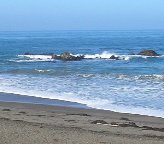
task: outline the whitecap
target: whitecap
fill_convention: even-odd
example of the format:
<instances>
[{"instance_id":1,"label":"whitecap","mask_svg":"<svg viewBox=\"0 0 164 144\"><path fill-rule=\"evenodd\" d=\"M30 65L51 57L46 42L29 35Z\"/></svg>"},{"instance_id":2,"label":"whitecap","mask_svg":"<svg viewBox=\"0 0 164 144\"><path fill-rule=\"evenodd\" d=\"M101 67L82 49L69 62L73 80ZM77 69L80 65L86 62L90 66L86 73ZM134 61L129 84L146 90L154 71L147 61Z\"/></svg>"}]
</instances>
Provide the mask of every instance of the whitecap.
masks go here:
<instances>
[{"instance_id":1,"label":"whitecap","mask_svg":"<svg viewBox=\"0 0 164 144\"><path fill-rule=\"evenodd\" d=\"M18 55L18 57L23 58L25 59L14 60L17 62L30 62L43 61L55 61L53 60L51 55Z\"/></svg>"},{"instance_id":2,"label":"whitecap","mask_svg":"<svg viewBox=\"0 0 164 144\"><path fill-rule=\"evenodd\" d=\"M48 72L52 70L47 70L35 69L35 71L38 71L40 73Z\"/></svg>"},{"instance_id":3,"label":"whitecap","mask_svg":"<svg viewBox=\"0 0 164 144\"><path fill-rule=\"evenodd\" d=\"M120 75L116 75L114 76L118 79L127 80L153 80L160 81L164 81L164 75L160 74L159 75L157 74L143 75L133 75L135 76L131 75L119 74Z\"/></svg>"},{"instance_id":4,"label":"whitecap","mask_svg":"<svg viewBox=\"0 0 164 144\"><path fill-rule=\"evenodd\" d=\"M90 54L86 54L84 57L87 59L97 59L95 58L104 59L111 59L109 58L113 55L117 56L114 54L110 53L106 51L104 51L104 52L100 54L96 54L92 55Z\"/></svg>"},{"instance_id":5,"label":"whitecap","mask_svg":"<svg viewBox=\"0 0 164 144\"><path fill-rule=\"evenodd\" d=\"M95 77L94 76L94 74L79 74L78 76L85 78Z\"/></svg>"},{"instance_id":6,"label":"whitecap","mask_svg":"<svg viewBox=\"0 0 164 144\"><path fill-rule=\"evenodd\" d=\"M50 55L17 55L20 57L24 57L34 59L52 59L52 56Z\"/></svg>"}]
</instances>

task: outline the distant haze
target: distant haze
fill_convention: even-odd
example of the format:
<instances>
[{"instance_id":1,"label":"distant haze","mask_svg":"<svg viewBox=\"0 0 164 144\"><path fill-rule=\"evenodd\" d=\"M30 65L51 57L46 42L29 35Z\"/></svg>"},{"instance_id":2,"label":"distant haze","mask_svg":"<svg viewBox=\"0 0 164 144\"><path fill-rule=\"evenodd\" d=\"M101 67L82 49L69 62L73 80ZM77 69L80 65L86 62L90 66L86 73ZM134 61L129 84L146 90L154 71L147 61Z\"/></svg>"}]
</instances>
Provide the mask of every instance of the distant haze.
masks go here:
<instances>
[{"instance_id":1,"label":"distant haze","mask_svg":"<svg viewBox=\"0 0 164 144\"><path fill-rule=\"evenodd\" d=\"M22 31L31 30L122 30L153 29L164 29L164 0L0 0L0 31L16 31L18 30Z\"/></svg>"}]
</instances>

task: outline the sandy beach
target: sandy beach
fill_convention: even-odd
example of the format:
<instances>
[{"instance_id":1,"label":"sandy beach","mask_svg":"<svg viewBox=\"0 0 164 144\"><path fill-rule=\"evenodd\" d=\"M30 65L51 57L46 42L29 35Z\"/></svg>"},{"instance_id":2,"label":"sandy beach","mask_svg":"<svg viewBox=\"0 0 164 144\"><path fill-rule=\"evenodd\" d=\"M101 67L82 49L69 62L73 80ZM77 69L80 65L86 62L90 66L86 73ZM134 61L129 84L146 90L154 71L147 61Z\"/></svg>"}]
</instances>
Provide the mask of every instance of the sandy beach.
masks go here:
<instances>
[{"instance_id":1,"label":"sandy beach","mask_svg":"<svg viewBox=\"0 0 164 144\"><path fill-rule=\"evenodd\" d=\"M0 144L164 144L164 0L102 0L29 0L1 0L0 3Z\"/></svg>"},{"instance_id":2,"label":"sandy beach","mask_svg":"<svg viewBox=\"0 0 164 144\"><path fill-rule=\"evenodd\" d=\"M0 144L64 144L126 144L164 144L164 120L161 118L152 117L136 115L118 113L109 111L89 109L83 109L62 107L41 105L15 103L7 102L0 102Z\"/></svg>"}]
</instances>

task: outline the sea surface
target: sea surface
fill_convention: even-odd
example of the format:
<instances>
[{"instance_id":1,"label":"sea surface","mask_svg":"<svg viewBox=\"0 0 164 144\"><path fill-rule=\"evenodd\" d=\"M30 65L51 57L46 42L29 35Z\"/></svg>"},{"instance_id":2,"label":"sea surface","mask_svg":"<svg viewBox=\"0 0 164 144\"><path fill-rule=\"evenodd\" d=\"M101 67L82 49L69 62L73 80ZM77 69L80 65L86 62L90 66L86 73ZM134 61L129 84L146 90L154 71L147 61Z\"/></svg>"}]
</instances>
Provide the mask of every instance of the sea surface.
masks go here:
<instances>
[{"instance_id":1,"label":"sea surface","mask_svg":"<svg viewBox=\"0 0 164 144\"><path fill-rule=\"evenodd\" d=\"M31 96L51 99L55 99L80 103L92 108L110 110L119 112L139 114L164 117L164 30L148 30L146 31L74 31L30 32L0 32L0 92ZM51 53L60 54L64 52L69 52L74 55L84 54L86 59L79 61L67 61L53 60L50 55ZM131 55L139 53L142 49L151 49L162 55L158 57L149 57L137 55ZM120 60L112 60L108 58L112 55L120 56ZM34 55L23 55L28 52Z\"/></svg>"}]
</instances>

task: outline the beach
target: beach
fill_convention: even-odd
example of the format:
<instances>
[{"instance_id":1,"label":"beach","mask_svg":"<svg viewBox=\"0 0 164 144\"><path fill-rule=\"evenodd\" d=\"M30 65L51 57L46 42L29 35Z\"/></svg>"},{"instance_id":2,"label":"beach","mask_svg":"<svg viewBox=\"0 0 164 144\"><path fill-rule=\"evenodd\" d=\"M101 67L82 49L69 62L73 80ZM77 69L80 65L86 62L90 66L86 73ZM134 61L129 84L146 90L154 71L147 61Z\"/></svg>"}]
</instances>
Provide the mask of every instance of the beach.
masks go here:
<instances>
[{"instance_id":1,"label":"beach","mask_svg":"<svg viewBox=\"0 0 164 144\"><path fill-rule=\"evenodd\" d=\"M164 144L164 24L163 16L164 12L164 0L154 1L135 1L125 0L120 1L112 0L94 1L83 0L79 1L71 0L53 0L47 1L43 0L35 1L30 0L26 1L19 0L15 1L1 1L0 8L0 112L0 144Z\"/></svg>"},{"instance_id":2,"label":"beach","mask_svg":"<svg viewBox=\"0 0 164 144\"><path fill-rule=\"evenodd\" d=\"M0 32L0 144L98 144L164 144L164 88L164 51L163 30L111 31L69 31L48 31Z\"/></svg>"},{"instance_id":3,"label":"beach","mask_svg":"<svg viewBox=\"0 0 164 144\"><path fill-rule=\"evenodd\" d=\"M107 144L164 144L164 121L162 118L152 117L137 115L118 113L110 111L99 110L91 109L69 108L68 107L52 106L37 104L31 104L8 102L0 102L0 144L46 144L44 143L51 144Z\"/></svg>"}]
</instances>

